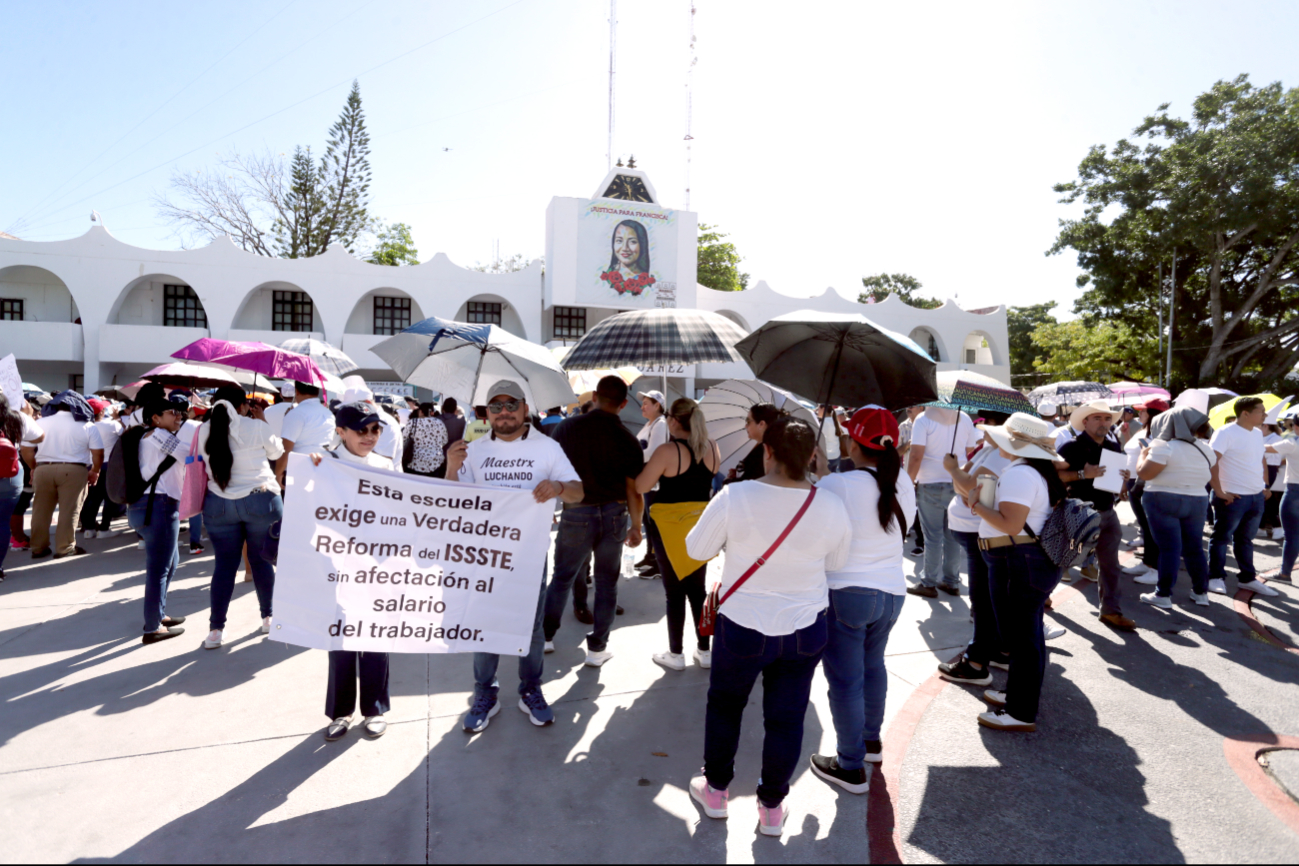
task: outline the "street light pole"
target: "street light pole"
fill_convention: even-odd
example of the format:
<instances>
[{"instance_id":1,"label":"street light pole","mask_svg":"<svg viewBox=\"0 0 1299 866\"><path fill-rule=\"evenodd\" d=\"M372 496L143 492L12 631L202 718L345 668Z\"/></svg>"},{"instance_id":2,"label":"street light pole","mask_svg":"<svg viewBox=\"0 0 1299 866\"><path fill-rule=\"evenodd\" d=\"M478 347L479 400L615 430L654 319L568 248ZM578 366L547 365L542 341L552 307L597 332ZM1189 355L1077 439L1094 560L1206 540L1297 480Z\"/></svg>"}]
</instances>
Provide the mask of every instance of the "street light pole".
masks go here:
<instances>
[{"instance_id":1,"label":"street light pole","mask_svg":"<svg viewBox=\"0 0 1299 866\"><path fill-rule=\"evenodd\" d=\"M1162 261L1157 265L1157 281L1158 291L1157 295L1158 329L1157 356L1161 365L1161 371L1158 384L1162 387L1166 387L1166 379L1163 373L1163 339L1164 329L1163 304Z\"/></svg>"},{"instance_id":2,"label":"street light pole","mask_svg":"<svg viewBox=\"0 0 1299 866\"><path fill-rule=\"evenodd\" d=\"M1169 329L1167 355L1167 381L1171 384L1173 349L1174 316L1176 285L1176 248L1174 248L1171 266L1171 277L1169 311Z\"/></svg>"}]
</instances>

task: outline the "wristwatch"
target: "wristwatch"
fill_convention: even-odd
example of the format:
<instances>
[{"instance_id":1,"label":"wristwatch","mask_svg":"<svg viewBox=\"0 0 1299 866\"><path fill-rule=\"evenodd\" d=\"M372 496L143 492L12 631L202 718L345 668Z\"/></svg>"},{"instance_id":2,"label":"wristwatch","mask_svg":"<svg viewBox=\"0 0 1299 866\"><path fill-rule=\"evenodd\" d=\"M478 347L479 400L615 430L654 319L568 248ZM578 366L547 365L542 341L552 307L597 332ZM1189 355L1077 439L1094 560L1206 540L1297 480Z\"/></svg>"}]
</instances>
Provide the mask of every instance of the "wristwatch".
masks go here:
<instances>
[{"instance_id":1,"label":"wristwatch","mask_svg":"<svg viewBox=\"0 0 1299 866\"><path fill-rule=\"evenodd\" d=\"M1078 469L1078 481L1085 480L1085 469Z\"/></svg>"}]
</instances>

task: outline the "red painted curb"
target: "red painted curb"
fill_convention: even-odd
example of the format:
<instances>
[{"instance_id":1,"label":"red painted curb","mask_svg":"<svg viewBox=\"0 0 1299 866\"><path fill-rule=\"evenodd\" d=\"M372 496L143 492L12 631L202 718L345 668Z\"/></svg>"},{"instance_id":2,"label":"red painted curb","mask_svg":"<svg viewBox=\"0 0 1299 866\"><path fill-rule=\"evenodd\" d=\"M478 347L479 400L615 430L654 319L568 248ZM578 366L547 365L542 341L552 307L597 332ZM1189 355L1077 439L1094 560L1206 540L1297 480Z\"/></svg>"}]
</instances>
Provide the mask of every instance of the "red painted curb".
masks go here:
<instances>
[{"instance_id":1,"label":"red painted curb","mask_svg":"<svg viewBox=\"0 0 1299 866\"><path fill-rule=\"evenodd\" d=\"M1247 625L1266 643L1290 653L1299 654L1299 648L1291 646L1281 640L1255 617L1250 606L1254 593L1248 590L1238 590L1233 599L1233 604L1236 612Z\"/></svg>"},{"instance_id":2,"label":"red painted curb","mask_svg":"<svg viewBox=\"0 0 1299 866\"><path fill-rule=\"evenodd\" d=\"M1238 738L1225 738L1223 746L1226 760L1252 794L1271 810L1276 817L1289 826L1292 831L1299 834L1299 805L1272 779L1258 762L1258 757L1265 752L1280 750L1299 750L1299 737L1280 735L1264 734Z\"/></svg>"}]
</instances>

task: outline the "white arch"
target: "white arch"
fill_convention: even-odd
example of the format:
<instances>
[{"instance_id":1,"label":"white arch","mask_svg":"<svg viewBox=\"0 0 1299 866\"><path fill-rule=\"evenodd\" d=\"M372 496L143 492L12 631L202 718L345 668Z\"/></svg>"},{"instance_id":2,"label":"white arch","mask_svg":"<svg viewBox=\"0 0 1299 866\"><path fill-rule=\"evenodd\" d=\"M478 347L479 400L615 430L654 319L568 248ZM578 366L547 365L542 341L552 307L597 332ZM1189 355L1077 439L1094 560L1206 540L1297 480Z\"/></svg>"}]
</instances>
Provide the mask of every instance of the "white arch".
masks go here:
<instances>
[{"instance_id":1,"label":"white arch","mask_svg":"<svg viewBox=\"0 0 1299 866\"><path fill-rule=\"evenodd\" d=\"M81 316L75 300L66 282L55 273L42 267L27 265L14 265L0 269L0 297L8 299L19 299L23 301L23 320L35 322L55 322L72 323Z\"/></svg>"},{"instance_id":2,"label":"white arch","mask_svg":"<svg viewBox=\"0 0 1299 866\"><path fill-rule=\"evenodd\" d=\"M312 301L313 319L309 332L321 333L325 331L321 311L315 300L307 290L296 284L285 281L269 281L257 285L244 296L232 319L231 329L242 331L274 331L273 303L275 290L302 292ZM308 333L284 331L286 340L291 333Z\"/></svg>"},{"instance_id":3,"label":"white arch","mask_svg":"<svg viewBox=\"0 0 1299 866\"><path fill-rule=\"evenodd\" d=\"M934 361L941 362L950 361L950 355L945 346L941 336L937 330L924 326L917 326L910 332L909 337L914 341L924 350L932 355L935 349L938 356Z\"/></svg>"},{"instance_id":4,"label":"white arch","mask_svg":"<svg viewBox=\"0 0 1299 866\"><path fill-rule=\"evenodd\" d=\"M407 298L411 300L411 311L410 320L412 325L428 317L411 294L403 290L386 286L370 290L361 295L352 309L344 329L344 334L358 334L373 335L374 308L373 299L377 296Z\"/></svg>"},{"instance_id":5,"label":"white arch","mask_svg":"<svg viewBox=\"0 0 1299 866\"><path fill-rule=\"evenodd\" d=\"M732 321L747 333L753 331L744 317L737 313L726 309L718 309L716 312Z\"/></svg>"},{"instance_id":6,"label":"white arch","mask_svg":"<svg viewBox=\"0 0 1299 866\"><path fill-rule=\"evenodd\" d=\"M165 322L165 285L188 285L199 297L199 304L207 319L207 311L202 301L199 287L187 280L170 273L154 273L138 277L125 285L111 306L106 323L111 324L164 326Z\"/></svg>"},{"instance_id":7,"label":"white arch","mask_svg":"<svg viewBox=\"0 0 1299 866\"><path fill-rule=\"evenodd\" d=\"M499 295L484 293L474 295L461 304L455 317L456 321L468 321L468 304L472 302L485 302L501 304L501 322L500 327L509 332L524 339L529 339L526 328L518 311L512 303Z\"/></svg>"},{"instance_id":8,"label":"white arch","mask_svg":"<svg viewBox=\"0 0 1299 866\"><path fill-rule=\"evenodd\" d=\"M963 342L961 357L957 360L961 363L970 364L993 365L1006 363L992 335L981 329L974 329L969 332Z\"/></svg>"}]
</instances>

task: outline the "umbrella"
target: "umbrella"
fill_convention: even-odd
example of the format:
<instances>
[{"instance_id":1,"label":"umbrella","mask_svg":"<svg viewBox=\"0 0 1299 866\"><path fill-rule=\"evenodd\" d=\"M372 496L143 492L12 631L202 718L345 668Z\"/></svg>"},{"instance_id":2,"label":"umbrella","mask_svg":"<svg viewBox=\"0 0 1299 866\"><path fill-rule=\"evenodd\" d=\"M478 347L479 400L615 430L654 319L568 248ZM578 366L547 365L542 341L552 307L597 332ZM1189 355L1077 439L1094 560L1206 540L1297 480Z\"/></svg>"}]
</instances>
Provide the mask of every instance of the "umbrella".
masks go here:
<instances>
[{"instance_id":1,"label":"umbrella","mask_svg":"<svg viewBox=\"0 0 1299 866\"><path fill-rule=\"evenodd\" d=\"M143 374L142 379L166 385L206 388L220 387L226 385L240 385L230 373L215 367L183 362L175 362L156 367Z\"/></svg>"},{"instance_id":2,"label":"umbrella","mask_svg":"<svg viewBox=\"0 0 1299 866\"><path fill-rule=\"evenodd\" d=\"M1120 382L1109 386L1110 390L1120 398L1110 404L1114 406L1133 406L1155 398L1171 401L1171 395L1167 390L1150 384L1129 382Z\"/></svg>"},{"instance_id":3,"label":"umbrella","mask_svg":"<svg viewBox=\"0 0 1299 866\"><path fill-rule=\"evenodd\" d=\"M1209 388L1187 389L1180 393L1174 401L1175 406L1190 405L1207 416L1212 409L1239 396L1236 392L1214 387Z\"/></svg>"},{"instance_id":4,"label":"umbrella","mask_svg":"<svg viewBox=\"0 0 1299 866\"><path fill-rule=\"evenodd\" d=\"M1264 420L1264 424L1276 425L1282 416L1288 412L1294 400L1296 395L1291 395L1280 402L1270 409Z\"/></svg>"},{"instance_id":5,"label":"umbrella","mask_svg":"<svg viewBox=\"0 0 1299 866\"><path fill-rule=\"evenodd\" d=\"M324 381L323 375L311 359L303 355L255 341L227 341L210 338L201 338L173 353L172 357L189 361L215 363L249 371L271 378L285 378L307 383L319 383Z\"/></svg>"},{"instance_id":6,"label":"umbrella","mask_svg":"<svg viewBox=\"0 0 1299 866\"><path fill-rule=\"evenodd\" d=\"M1221 403L1208 414L1210 424L1214 429L1218 429L1226 425L1228 417L1235 417L1234 401ZM1262 398L1265 409L1270 410L1281 403L1281 398L1269 393L1262 393L1248 396Z\"/></svg>"},{"instance_id":7,"label":"umbrella","mask_svg":"<svg viewBox=\"0 0 1299 866\"><path fill-rule=\"evenodd\" d=\"M852 406L875 404L894 410L936 399L936 362L911 339L876 324L860 314L840 314L803 310L773 318L735 346L758 378L825 404Z\"/></svg>"},{"instance_id":8,"label":"umbrella","mask_svg":"<svg viewBox=\"0 0 1299 866\"><path fill-rule=\"evenodd\" d=\"M471 324L433 317L419 322L373 347L371 351L387 362L402 380L453 396L466 405L486 404L486 391L498 379L511 379L520 384L530 407L540 409L571 404L576 398L566 374L549 350L514 335L495 325Z\"/></svg>"},{"instance_id":9,"label":"umbrella","mask_svg":"<svg viewBox=\"0 0 1299 866\"><path fill-rule=\"evenodd\" d=\"M21 388L24 393L46 393L44 389L41 387L32 383L22 382L21 384Z\"/></svg>"},{"instance_id":10,"label":"umbrella","mask_svg":"<svg viewBox=\"0 0 1299 866\"><path fill-rule=\"evenodd\" d=\"M751 450L755 444L748 437L745 427L746 418L751 407L758 403L770 403L807 422L813 430L821 430L821 422L793 394L760 381L753 380L732 379L710 387L698 406L704 413L710 437L719 445L721 457L720 471L725 473L738 464ZM823 430L819 437L823 446L825 437Z\"/></svg>"},{"instance_id":11,"label":"umbrella","mask_svg":"<svg viewBox=\"0 0 1299 866\"><path fill-rule=\"evenodd\" d=\"M1036 413L1034 407L1021 392L992 377L970 371L942 371L937 374L937 389L939 399L927 405L942 408L956 407L960 408L995 412L1009 415L1015 412Z\"/></svg>"},{"instance_id":12,"label":"umbrella","mask_svg":"<svg viewBox=\"0 0 1299 866\"><path fill-rule=\"evenodd\" d=\"M284 350L309 357L321 371L341 377L359 369L359 365L339 349L326 342L312 338L295 338L284 341L280 346Z\"/></svg>"},{"instance_id":13,"label":"umbrella","mask_svg":"<svg viewBox=\"0 0 1299 866\"><path fill-rule=\"evenodd\" d=\"M745 332L728 318L708 311L681 309L650 309L617 314L598 323L574 346L564 359L564 369L571 371L615 368L627 365L647 366L717 362L724 363L742 361L734 348Z\"/></svg>"},{"instance_id":14,"label":"umbrella","mask_svg":"<svg viewBox=\"0 0 1299 866\"><path fill-rule=\"evenodd\" d=\"M1058 406L1076 406L1095 401L1111 402L1116 395L1108 387L1100 383L1080 381L1067 381L1045 385L1031 391L1027 396L1029 403L1036 409L1044 402L1049 402Z\"/></svg>"},{"instance_id":15,"label":"umbrella","mask_svg":"<svg viewBox=\"0 0 1299 866\"><path fill-rule=\"evenodd\" d=\"M593 392L602 378L609 375L615 375L622 379L626 384L631 385L644 374L635 366L626 365L611 369L568 371L568 381L573 390L580 395L586 392ZM570 352L572 347L558 346L550 350L560 364Z\"/></svg>"}]
</instances>

